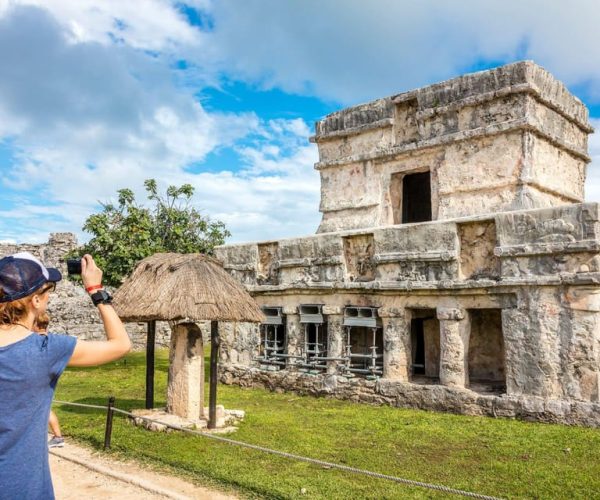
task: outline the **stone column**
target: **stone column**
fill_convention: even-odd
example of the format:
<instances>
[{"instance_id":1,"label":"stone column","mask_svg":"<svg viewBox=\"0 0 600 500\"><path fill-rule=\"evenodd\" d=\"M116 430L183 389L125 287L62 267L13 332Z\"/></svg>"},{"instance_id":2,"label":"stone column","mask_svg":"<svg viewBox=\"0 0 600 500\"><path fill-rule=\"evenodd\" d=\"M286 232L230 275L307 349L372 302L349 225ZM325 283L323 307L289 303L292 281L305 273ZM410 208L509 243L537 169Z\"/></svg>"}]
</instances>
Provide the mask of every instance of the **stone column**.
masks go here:
<instances>
[{"instance_id":1,"label":"stone column","mask_svg":"<svg viewBox=\"0 0 600 500\"><path fill-rule=\"evenodd\" d=\"M172 329L169 359L169 363L167 398L167 412L192 420L196 420L203 416L204 406L204 362L202 332L198 325L191 323L176 324Z\"/></svg>"},{"instance_id":2,"label":"stone column","mask_svg":"<svg viewBox=\"0 0 600 500\"><path fill-rule=\"evenodd\" d=\"M328 306L324 305L322 311L327 319L328 349L327 357L331 357L338 358L343 356L343 350L345 334L343 324L343 319L342 308L335 306ZM327 361L327 374L337 374L340 361Z\"/></svg>"},{"instance_id":3,"label":"stone column","mask_svg":"<svg viewBox=\"0 0 600 500\"><path fill-rule=\"evenodd\" d=\"M447 386L465 388L468 384L468 347L470 330L470 326L467 313L463 309L451 308L437 308L437 317L440 322L440 369L439 373L440 383Z\"/></svg>"},{"instance_id":4,"label":"stone column","mask_svg":"<svg viewBox=\"0 0 600 500\"><path fill-rule=\"evenodd\" d=\"M383 325L383 342L384 346L383 359L383 378L407 382L409 378L411 362L410 329L410 314L406 314L405 309L395 308L379 308L379 315L382 319Z\"/></svg>"},{"instance_id":5,"label":"stone column","mask_svg":"<svg viewBox=\"0 0 600 500\"><path fill-rule=\"evenodd\" d=\"M287 344L286 349L286 354L297 356L301 355L304 341L304 334L302 325L300 323L300 317L297 307L285 306L282 311L286 318L286 340ZM300 361L298 358L287 358L286 367L292 367Z\"/></svg>"}]
</instances>

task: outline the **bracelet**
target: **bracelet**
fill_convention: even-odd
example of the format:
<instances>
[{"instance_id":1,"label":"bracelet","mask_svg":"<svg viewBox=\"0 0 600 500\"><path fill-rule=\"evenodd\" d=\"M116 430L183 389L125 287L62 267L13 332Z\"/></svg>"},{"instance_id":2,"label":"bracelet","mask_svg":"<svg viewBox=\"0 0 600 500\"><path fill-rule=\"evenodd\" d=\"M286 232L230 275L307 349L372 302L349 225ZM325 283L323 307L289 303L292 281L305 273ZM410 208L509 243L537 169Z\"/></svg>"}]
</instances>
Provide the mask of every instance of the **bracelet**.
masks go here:
<instances>
[{"instance_id":1,"label":"bracelet","mask_svg":"<svg viewBox=\"0 0 600 500\"><path fill-rule=\"evenodd\" d=\"M104 288L104 286L100 284L101 285L95 285L87 287L86 286L86 291L89 293L96 290Z\"/></svg>"}]
</instances>

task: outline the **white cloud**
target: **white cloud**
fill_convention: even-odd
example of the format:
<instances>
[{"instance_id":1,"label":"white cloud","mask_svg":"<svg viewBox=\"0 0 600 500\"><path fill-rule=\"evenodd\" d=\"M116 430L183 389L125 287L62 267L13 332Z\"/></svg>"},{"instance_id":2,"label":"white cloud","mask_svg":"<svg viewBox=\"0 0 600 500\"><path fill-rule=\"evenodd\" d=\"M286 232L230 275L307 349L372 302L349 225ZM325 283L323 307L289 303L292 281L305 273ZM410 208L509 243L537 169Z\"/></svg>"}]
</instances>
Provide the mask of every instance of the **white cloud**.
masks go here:
<instances>
[{"instance_id":1,"label":"white cloud","mask_svg":"<svg viewBox=\"0 0 600 500\"><path fill-rule=\"evenodd\" d=\"M163 51L175 50L182 44L193 44L199 41L200 33L189 24L183 15L174 8L174 2L162 0L139 0L133 1L111 0L20 0L16 1L4 0L5 6L27 5L45 9L53 15L73 42L99 42L106 45L113 45L116 39L132 47L148 50ZM198 7L208 7L207 3L198 3Z\"/></svg>"},{"instance_id":2,"label":"white cloud","mask_svg":"<svg viewBox=\"0 0 600 500\"><path fill-rule=\"evenodd\" d=\"M562 2L508 0L445 2L425 0L419 2L343 0L312 0L277 2L266 0L219 0L210 6L215 28L203 43L213 47L221 69L234 77L258 82L267 87L280 87L292 92L309 93L339 102L349 103L376 98L417 87L459 74L481 60L511 60L532 57L569 84L600 81L600 31L596 27L600 12L600 3L594 0L577 0Z\"/></svg>"}]
</instances>

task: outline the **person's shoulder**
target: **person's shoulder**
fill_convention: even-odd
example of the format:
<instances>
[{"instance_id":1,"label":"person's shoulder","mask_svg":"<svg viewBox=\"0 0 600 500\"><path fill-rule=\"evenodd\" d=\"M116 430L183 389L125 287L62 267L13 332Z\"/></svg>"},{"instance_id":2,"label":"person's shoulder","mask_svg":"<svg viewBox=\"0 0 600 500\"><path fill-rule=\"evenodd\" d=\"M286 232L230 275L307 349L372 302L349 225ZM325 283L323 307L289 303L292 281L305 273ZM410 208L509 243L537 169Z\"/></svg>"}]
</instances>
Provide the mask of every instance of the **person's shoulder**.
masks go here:
<instances>
[{"instance_id":1,"label":"person's shoulder","mask_svg":"<svg viewBox=\"0 0 600 500\"><path fill-rule=\"evenodd\" d=\"M71 335L65 332L52 332L48 331L50 332L45 332L44 335L46 335L50 337L52 336L57 337L55 336L65 337L65 336L69 337L73 337L73 335Z\"/></svg>"},{"instance_id":2,"label":"person's shoulder","mask_svg":"<svg viewBox=\"0 0 600 500\"><path fill-rule=\"evenodd\" d=\"M49 343L74 343L77 341L77 337L66 333L60 333L48 332L42 335L47 337Z\"/></svg>"}]
</instances>

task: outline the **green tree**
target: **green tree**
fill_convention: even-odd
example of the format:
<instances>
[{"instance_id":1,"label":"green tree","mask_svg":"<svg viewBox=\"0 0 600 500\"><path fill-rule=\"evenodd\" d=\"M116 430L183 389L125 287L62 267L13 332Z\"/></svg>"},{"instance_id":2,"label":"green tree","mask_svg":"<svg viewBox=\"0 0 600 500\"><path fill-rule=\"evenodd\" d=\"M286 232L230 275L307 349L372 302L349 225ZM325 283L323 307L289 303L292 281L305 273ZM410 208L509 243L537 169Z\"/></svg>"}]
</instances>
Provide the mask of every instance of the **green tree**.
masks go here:
<instances>
[{"instance_id":1,"label":"green tree","mask_svg":"<svg viewBox=\"0 0 600 500\"><path fill-rule=\"evenodd\" d=\"M155 179L148 179L144 183L151 206L145 206L136 202L133 191L129 189L118 189L118 206L110 203L102 204L101 212L93 214L86 219L83 230L92 235L91 239L77 251L80 256L90 252L104 272L105 284L119 286L124 278L129 274L140 260L157 252L198 253L212 254L214 247L223 244L230 234L222 221L212 221L196 210L190 203L195 189L189 184L168 187L165 195L160 195Z\"/></svg>"}]
</instances>

